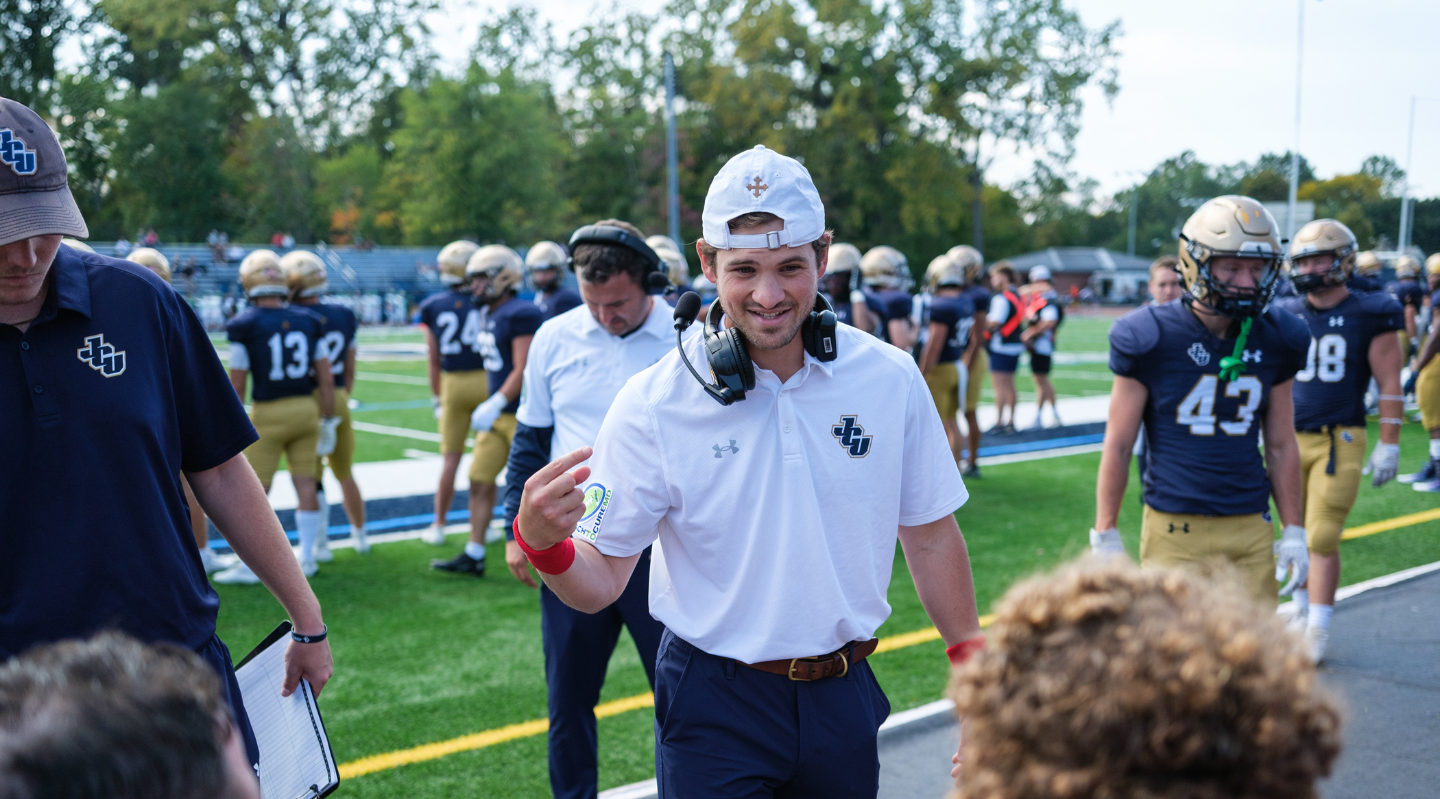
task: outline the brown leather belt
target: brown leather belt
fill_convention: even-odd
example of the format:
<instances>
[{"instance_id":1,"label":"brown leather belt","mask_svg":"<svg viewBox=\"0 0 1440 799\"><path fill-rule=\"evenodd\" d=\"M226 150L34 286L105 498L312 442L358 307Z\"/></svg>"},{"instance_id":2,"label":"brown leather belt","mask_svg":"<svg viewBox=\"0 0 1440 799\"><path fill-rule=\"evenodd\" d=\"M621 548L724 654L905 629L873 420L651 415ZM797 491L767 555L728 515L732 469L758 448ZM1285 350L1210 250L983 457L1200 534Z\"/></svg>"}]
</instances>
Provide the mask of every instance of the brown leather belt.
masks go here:
<instances>
[{"instance_id":1,"label":"brown leather belt","mask_svg":"<svg viewBox=\"0 0 1440 799\"><path fill-rule=\"evenodd\" d=\"M750 663L736 662L751 668L774 674L786 676L793 681L812 681L824 679L834 676L845 676L853 663L858 662L874 652L878 644L878 638L860 642L854 642L835 652L821 656L767 661L758 663ZM853 648L853 661L850 657Z\"/></svg>"}]
</instances>

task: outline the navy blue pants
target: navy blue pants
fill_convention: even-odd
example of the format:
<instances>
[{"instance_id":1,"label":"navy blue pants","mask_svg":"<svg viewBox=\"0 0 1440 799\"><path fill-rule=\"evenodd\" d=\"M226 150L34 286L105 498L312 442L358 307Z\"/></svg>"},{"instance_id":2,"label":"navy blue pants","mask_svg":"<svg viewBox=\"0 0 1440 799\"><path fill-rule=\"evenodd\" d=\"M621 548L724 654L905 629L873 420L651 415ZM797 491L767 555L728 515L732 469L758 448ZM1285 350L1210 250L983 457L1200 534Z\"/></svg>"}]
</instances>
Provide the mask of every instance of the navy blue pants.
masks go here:
<instances>
[{"instance_id":1,"label":"navy blue pants","mask_svg":"<svg viewBox=\"0 0 1440 799\"><path fill-rule=\"evenodd\" d=\"M594 799L598 793L598 740L594 707L598 703L610 658L615 649L622 626L629 628L650 684L654 688L656 657L664 627L650 615L648 597L651 551L647 548L639 559L625 591L615 603L596 614L586 614L568 607L545 586L541 587L542 625L548 693L549 722L548 747L551 786L555 799Z\"/></svg>"},{"instance_id":2,"label":"navy blue pants","mask_svg":"<svg viewBox=\"0 0 1440 799\"><path fill-rule=\"evenodd\" d=\"M890 705L866 661L854 664L845 676L805 683L749 668L730 659L707 654L666 630L662 639L655 688L656 769L659 799L741 799L816 797L874 799L878 791L877 729L889 715Z\"/></svg>"},{"instance_id":3,"label":"navy blue pants","mask_svg":"<svg viewBox=\"0 0 1440 799\"><path fill-rule=\"evenodd\" d=\"M243 737L246 751L252 766L258 766L259 760L258 744L246 712L229 650L217 635L212 635L210 641L196 652L203 660L216 671L220 678L220 686L222 697L229 705L236 723Z\"/></svg>"}]
</instances>

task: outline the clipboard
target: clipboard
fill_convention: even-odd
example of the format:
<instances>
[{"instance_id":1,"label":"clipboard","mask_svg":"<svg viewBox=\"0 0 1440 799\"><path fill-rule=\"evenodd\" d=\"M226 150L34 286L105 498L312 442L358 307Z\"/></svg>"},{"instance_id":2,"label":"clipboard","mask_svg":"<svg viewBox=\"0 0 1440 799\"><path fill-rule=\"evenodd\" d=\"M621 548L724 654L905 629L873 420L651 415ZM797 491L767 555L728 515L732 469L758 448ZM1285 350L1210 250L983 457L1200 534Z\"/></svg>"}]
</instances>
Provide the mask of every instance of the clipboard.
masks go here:
<instances>
[{"instance_id":1,"label":"clipboard","mask_svg":"<svg viewBox=\"0 0 1440 799\"><path fill-rule=\"evenodd\" d=\"M304 680L289 698L280 695L285 672L284 655L292 626L288 619L279 625L236 666L236 673L242 699L259 747L260 755L259 777L262 799L320 799L334 792L339 787L339 775L324 723L309 683Z\"/></svg>"}]
</instances>

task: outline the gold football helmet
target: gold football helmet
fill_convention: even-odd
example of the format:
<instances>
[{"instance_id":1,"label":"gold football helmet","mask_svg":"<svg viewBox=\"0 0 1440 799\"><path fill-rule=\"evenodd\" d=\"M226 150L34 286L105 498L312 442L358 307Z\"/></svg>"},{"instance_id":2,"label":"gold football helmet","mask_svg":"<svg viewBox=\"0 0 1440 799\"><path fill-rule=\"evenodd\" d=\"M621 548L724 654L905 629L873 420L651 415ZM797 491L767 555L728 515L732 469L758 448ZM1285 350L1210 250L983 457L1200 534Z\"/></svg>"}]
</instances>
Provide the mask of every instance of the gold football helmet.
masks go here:
<instances>
[{"instance_id":1,"label":"gold football helmet","mask_svg":"<svg viewBox=\"0 0 1440 799\"><path fill-rule=\"evenodd\" d=\"M926 268L926 282L927 290L933 293L941 287L961 287L965 285L965 276L964 272L947 253L935 257Z\"/></svg>"},{"instance_id":2,"label":"gold football helmet","mask_svg":"<svg viewBox=\"0 0 1440 799\"><path fill-rule=\"evenodd\" d=\"M1425 262L1425 269L1427 274L1434 275L1440 275L1440 253L1436 253L1429 256ZM1410 258L1411 262L1415 262L1412 256L1402 256L1402 258ZM1397 261L1396 269L1399 270L1399 261Z\"/></svg>"},{"instance_id":3,"label":"gold football helmet","mask_svg":"<svg viewBox=\"0 0 1440 799\"><path fill-rule=\"evenodd\" d=\"M879 245L866 252L861 262L864 283L872 287L892 289L901 287L904 281L902 275L909 275L908 260L900 251L887 245Z\"/></svg>"},{"instance_id":4,"label":"gold football helmet","mask_svg":"<svg viewBox=\"0 0 1440 799\"><path fill-rule=\"evenodd\" d=\"M328 291L327 278L325 264L317 254L305 250L294 250L281 257L280 263L286 275L288 283L294 297L311 297L323 295Z\"/></svg>"},{"instance_id":5,"label":"gold football helmet","mask_svg":"<svg viewBox=\"0 0 1440 799\"><path fill-rule=\"evenodd\" d=\"M848 243L833 243L828 249L827 266L825 280L831 294L840 302L848 301L848 293L860 287L862 257L857 247ZM839 296L843 288L846 297Z\"/></svg>"},{"instance_id":6,"label":"gold football helmet","mask_svg":"<svg viewBox=\"0 0 1440 799\"><path fill-rule=\"evenodd\" d=\"M1180 272L1189 298L1202 302L1221 315L1233 318L1255 317L1263 313L1273 297L1283 255L1274 219L1260 203L1248 197L1236 195L1226 195L1209 200L1199 207L1183 226L1179 241ZM1211 260L1218 257L1259 259L1265 266L1256 287L1240 287L1218 281L1211 272Z\"/></svg>"},{"instance_id":7,"label":"gold football helmet","mask_svg":"<svg viewBox=\"0 0 1440 799\"><path fill-rule=\"evenodd\" d=\"M498 299L507 291L513 291L518 287L523 279L524 262L514 250L504 245L493 244L480 247L470 257L464 272L464 281L469 282L482 277L488 280L480 298L487 301Z\"/></svg>"},{"instance_id":8,"label":"gold football helmet","mask_svg":"<svg viewBox=\"0 0 1440 799\"><path fill-rule=\"evenodd\" d=\"M978 249L969 245L957 245L949 249L946 254L962 273L964 278L964 285L969 286L975 284L984 273L984 261L983 256Z\"/></svg>"},{"instance_id":9,"label":"gold football helmet","mask_svg":"<svg viewBox=\"0 0 1440 799\"><path fill-rule=\"evenodd\" d=\"M466 240L458 240L446 245L440 252L437 258L441 282L446 285L457 286L465 281L466 268L470 258L479 248L479 244Z\"/></svg>"},{"instance_id":10,"label":"gold football helmet","mask_svg":"<svg viewBox=\"0 0 1440 799\"><path fill-rule=\"evenodd\" d=\"M650 236L645 239L646 244L658 255L667 268L667 274L671 284L675 286L680 286L688 284L690 279L689 268L678 244L667 235L658 234Z\"/></svg>"},{"instance_id":11,"label":"gold football helmet","mask_svg":"<svg viewBox=\"0 0 1440 799\"><path fill-rule=\"evenodd\" d=\"M80 240L68 237L62 237L62 243L76 250L89 253L94 253L95 251L91 246Z\"/></svg>"},{"instance_id":12,"label":"gold football helmet","mask_svg":"<svg viewBox=\"0 0 1440 799\"><path fill-rule=\"evenodd\" d=\"M171 282L172 270L167 257L153 248L143 247L132 250L125 259L149 269L167 282Z\"/></svg>"},{"instance_id":13,"label":"gold football helmet","mask_svg":"<svg viewBox=\"0 0 1440 799\"><path fill-rule=\"evenodd\" d=\"M288 297L290 292L285 273L281 266L279 256L271 250L259 249L248 254L241 263L239 271L239 280L247 298L256 298L270 296Z\"/></svg>"},{"instance_id":14,"label":"gold football helmet","mask_svg":"<svg viewBox=\"0 0 1440 799\"><path fill-rule=\"evenodd\" d=\"M1365 251L1357 254L1354 266L1354 271L1359 274L1369 276L1373 276L1379 274L1383 266L1382 262L1373 251Z\"/></svg>"},{"instance_id":15,"label":"gold football helmet","mask_svg":"<svg viewBox=\"0 0 1440 799\"><path fill-rule=\"evenodd\" d=\"M1288 260L1288 275L1297 292L1305 294L1348 281L1356 269L1358 242L1352 231L1341 222L1331 219L1320 219L1309 222L1296 232L1291 242ZM1297 264L1298 260L1325 255L1331 256L1330 268L1323 272L1301 273ZM1375 259L1375 272L1379 267L1378 259Z\"/></svg>"},{"instance_id":16,"label":"gold football helmet","mask_svg":"<svg viewBox=\"0 0 1440 799\"><path fill-rule=\"evenodd\" d=\"M528 251L524 261L526 269L530 271L538 269L555 269L560 272L564 272L570 261L570 257L562 245L549 241L541 241L532 246Z\"/></svg>"}]
</instances>

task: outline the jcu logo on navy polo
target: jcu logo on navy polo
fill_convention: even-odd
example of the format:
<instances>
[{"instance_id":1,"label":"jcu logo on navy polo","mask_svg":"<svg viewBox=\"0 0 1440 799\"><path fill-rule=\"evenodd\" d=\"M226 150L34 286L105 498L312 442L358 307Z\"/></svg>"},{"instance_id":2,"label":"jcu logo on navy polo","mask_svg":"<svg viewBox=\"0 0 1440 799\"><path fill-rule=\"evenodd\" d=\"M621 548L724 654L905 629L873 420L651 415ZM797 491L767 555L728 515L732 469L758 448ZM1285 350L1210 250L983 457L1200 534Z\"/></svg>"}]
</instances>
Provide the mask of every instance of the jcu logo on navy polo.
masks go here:
<instances>
[{"instance_id":1,"label":"jcu logo on navy polo","mask_svg":"<svg viewBox=\"0 0 1440 799\"><path fill-rule=\"evenodd\" d=\"M116 350L111 344L105 342L103 334L86 337L84 346L77 350L77 357L88 364L91 368L100 372L103 376L108 378L117 376L123 373L126 367L126 355L125 351Z\"/></svg>"},{"instance_id":2,"label":"jcu logo on navy polo","mask_svg":"<svg viewBox=\"0 0 1440 799\"><path fill-rule=\"evenodd\" d=\"M862 458L869 454L873 437L864 433L864 428L858 424L858 416L841 416L839 424L832 426L832 435L838 439L842 447L846 449L852 458Z\"/></svg>"}]
</instances>

